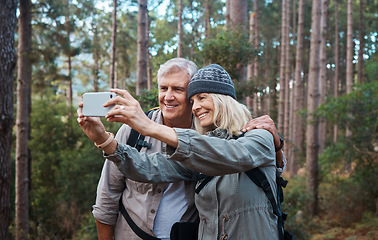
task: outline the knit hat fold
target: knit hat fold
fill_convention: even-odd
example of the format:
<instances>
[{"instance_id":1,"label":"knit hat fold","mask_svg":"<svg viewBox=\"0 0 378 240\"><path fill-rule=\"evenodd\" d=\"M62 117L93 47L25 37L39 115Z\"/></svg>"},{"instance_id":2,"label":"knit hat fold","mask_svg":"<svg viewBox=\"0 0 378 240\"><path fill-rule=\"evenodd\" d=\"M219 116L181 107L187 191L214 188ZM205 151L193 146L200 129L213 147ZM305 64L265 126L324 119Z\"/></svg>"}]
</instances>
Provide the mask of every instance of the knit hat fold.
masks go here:
<instances>
[{"instance_id":1,"label":"knit hat fold","mask_svg":"<svg viewBox=\"0 0 378 240\"><path fill-rule=\"evenodd\" d=\"M193 95L200 93L216 93L230 96L235 99L236 99L235 89L232 80L227 72L220 66L216 64L211 64L199 70L194 75L190 81L188 85L187 95L189 100Z\"/></svg>"}]
</instances>

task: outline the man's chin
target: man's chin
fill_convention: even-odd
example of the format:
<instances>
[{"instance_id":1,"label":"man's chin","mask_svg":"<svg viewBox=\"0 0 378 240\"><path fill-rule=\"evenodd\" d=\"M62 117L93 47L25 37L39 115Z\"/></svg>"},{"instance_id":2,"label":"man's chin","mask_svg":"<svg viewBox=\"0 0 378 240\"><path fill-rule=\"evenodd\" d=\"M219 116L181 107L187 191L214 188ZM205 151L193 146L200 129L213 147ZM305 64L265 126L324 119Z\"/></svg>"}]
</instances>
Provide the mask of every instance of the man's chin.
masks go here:
<instances>
[{"instance_id":1,"label":"man's chin","mask_svg":"<svg viewBox=\"0 0 378 240\"><path fill-rule=\"evenodd\" d=\"M165 118L174 118L177 114L177 113L176 109L167 109L165 106L163 110L162 108L162 114L164 117Z\"/></svg>"}]
</instances>

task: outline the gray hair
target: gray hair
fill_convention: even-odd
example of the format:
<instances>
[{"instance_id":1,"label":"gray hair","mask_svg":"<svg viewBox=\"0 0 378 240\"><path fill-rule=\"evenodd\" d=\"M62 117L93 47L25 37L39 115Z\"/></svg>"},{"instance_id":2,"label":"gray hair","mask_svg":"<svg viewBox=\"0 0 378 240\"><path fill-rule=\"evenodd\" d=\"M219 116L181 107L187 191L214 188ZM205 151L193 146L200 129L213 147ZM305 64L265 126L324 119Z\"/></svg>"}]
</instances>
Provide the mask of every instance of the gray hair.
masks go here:
<instances>
[{"instance_id":1,"label":"gray hair","mask_svg":"<svg viewBox=\"0 0 378 240\"><path fill-rule=\"evenodd\" d=\"M197 65L193 62L189 60L182 58L174 58L167 61L163 64L160 67L157 74L158 85L160 82L161 78L168 74L177 72L181 70L186 70L189 76L190 80L193 76L198 70L198 69Z\"/></svg>"}]
</instances>

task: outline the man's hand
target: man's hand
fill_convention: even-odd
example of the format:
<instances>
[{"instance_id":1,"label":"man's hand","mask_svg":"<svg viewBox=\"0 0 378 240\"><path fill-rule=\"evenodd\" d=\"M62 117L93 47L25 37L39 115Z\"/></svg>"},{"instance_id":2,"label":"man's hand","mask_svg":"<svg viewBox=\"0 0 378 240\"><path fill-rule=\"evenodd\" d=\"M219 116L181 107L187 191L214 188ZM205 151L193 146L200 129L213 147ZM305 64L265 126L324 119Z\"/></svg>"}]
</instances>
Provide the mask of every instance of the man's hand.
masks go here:
<instances>
[{"instance_id":1,"label":"man's hand","mask_svg":"<svg viewBox=\"0 0 378 240\"><path fill-rule=\"evenodd\" d=\"M273 135L275 147L279 147L280 145L280 140L278 135L277 130L273 121L268 115L266 115L253 119L247 123L244 127L242 131L245 132L254 129L263 129L267 130Z\"/></svg>"},{"instance_id":2,"label":"man's hand","mask_svg":"<svg viewBox=\"0 0 378 240\"><path fill-rule=\"evenodd\" d=\"M102 106L107 107L111 105L117 105L107 113L106 117L109 122L119 122L127 124L134 129L143 135L147 135L149 133L149 129L154 122L149 119L144 112L139 103L128 91L119 89L110 89L111 92L114 92L118 95L107 102Z\"/></svg>"},{"instance_id":3,"label":"man's hand","mask_svg":"<svg viewBox=\"0 0 378 240\"><path fill-rule=\"evenodd\" d=\"M77 110L77 114L78 116L77 121L85 134L89 137L90 140L99 144L103 143L109 136L106 132L104 126L101 121L99 117L87 117L82 114L82 110L83 102L79 103L79 107Z\"/></svg>"}]
</instances>

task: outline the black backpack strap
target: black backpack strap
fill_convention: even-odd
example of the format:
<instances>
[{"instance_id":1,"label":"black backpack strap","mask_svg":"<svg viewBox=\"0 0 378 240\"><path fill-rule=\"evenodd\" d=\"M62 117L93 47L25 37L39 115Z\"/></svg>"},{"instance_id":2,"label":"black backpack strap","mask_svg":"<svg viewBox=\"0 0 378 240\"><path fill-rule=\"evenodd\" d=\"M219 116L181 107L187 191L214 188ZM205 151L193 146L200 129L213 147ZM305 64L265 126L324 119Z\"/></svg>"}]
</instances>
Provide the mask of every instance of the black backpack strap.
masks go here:
<instances>
[{"instance_id":1,"label":"black backpack strap","mask_svg":"<svg viewBox=\"0 0 378 240\"><path fill-rule=\"evenodd\" d=\"M126 144L130 146L135 147L136 145L136 143L140 134L135 130L133 129L132 128Z\"/></svg>"},{"instance_id":2,"label":"black backpack strap","mask_svg":"<svg viewBox=\"0 0 378 240\"><path fill-rule=\"evenodd\" d=\"M281 209L281 204L282 204L284 200L283 189L281 188L286 188L288 181L283 179L277 172L276 175L277 191L278 203L278 208L282 216L284 222L287 218L287 213L283 213Z\"/></svg>"},{"instance_id":3,"label":"black backpack strap","mask_svg":"<svg viewBox=\"0 0 378 240\"><path fill-rule=\"evenodd\" d=\"M144 240L160 240L160 239L149 234L145 232L137 226L133 220L132 220L127 211L123 205L122 200L122 194L121 197L119 201L119 209L121 213L131 228L137 236Z\"/></svg>"},{"instance_id":4,"label":"black backpack strap","mask_svg":"<svg viewBox=\"0 0 378 240\"><path fill-rule=\"evenodd\" d=\"M212 180L213 176L205 176L201 183L200 184L195 190L195 193L198 194L203 188L204 186L205 188L206 184Z\"/></svg>"},{"instance_id":5,"label":"black backpack strap","mask_svg":"<svg viewBox=\"0 0 378 240\"><path fill-rule=\"evenodd\" d=\"M132 128L126 144L130 146L134 147L139 151L140 151L142 147L146 147L149 149L151 148L152 144L145 141L144 140L145 136L140 134L139 132L133 129ZM157 109L153 109L153 110L146 111L145 113L151 120L153 112Z\"/></svg>"},{"instance_id":6,"label":"black backpack strap","mask_svg":"<svg viewBox=\"0 0 378 240\"><path fill-rule=\"evenodd\" d=\"M254 168L249 170L245 172L250 179L259 187L263 190L269 200L271 204L273 209L273 213L278 217L277 225L279 234L279 239L282 240L284 239L284 225L281 211L279 210L278 206L274 197L274 194L266 177L264 173L258 168Z\"/></svg>"}]
</instances>

